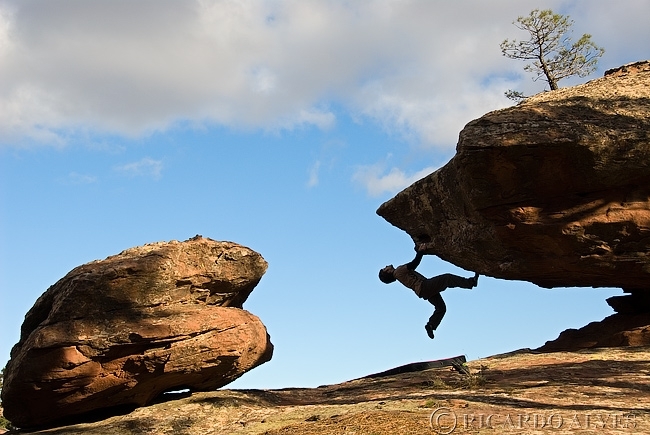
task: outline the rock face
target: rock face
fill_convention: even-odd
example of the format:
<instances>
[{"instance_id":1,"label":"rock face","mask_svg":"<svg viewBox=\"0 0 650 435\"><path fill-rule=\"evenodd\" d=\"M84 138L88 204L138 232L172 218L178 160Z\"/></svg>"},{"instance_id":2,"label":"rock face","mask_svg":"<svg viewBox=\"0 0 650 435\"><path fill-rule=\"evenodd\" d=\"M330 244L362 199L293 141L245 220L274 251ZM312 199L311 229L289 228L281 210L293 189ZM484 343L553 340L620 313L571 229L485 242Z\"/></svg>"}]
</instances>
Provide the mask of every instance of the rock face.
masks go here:
<instances>
[{"instance_id":1,"label":"rock face","mask_svg":"<svg viewBox=\"0 0 650 435\"><path fill-rule=\"evenodd\" d=\"M544 352L569 351L598 347L623 347L630 346L634 347L650 345L650 291L634 291L627 295L610 297L605 301L617 312L598 322L593 322L579 329L569 329L562 332L557 339L548 342L536 350Z\"/></svg>"},{"instance_id":2,"label":"rock face","mask_svg":"<svg viewBox=\"0 0 650 435\"><path fill-rule=\"evenodd\" d=\"M614 314L599 322L593 322L579 329L569 329L562 332L557 339L547 342L537 350L542 352L575 351L580 349L610 347L635 347L648 346L650 342L650 313L628 315Z\"/></svg>"},{"instance_id":3,"label":"rock face","mask_svg":"<svg viewBox=\"0 0 650 435\"><path fill-rule=\"evenodd\" d=\"M185 242L156 243L130 249L101 261L95 261L75 268L45 292L26 315L19 342L14 346L6 371L2 397L5 417L18 427L31 427L99 409L125 405L142 406L163 392L172 389L210 390L222 387L256 366L270 360L273 348L265 327L257 317L240 308L266 271L267 263L258 253L232 242L218 242L198 236Z\"/></svg>"},{"instance_id":4,"label":"rock face","mask_svg":"<svg viewBox=\"0 0 650 435\"><path fill-rule=\"evenodd\" d=\"M579 86L539 94L514 107L492 112L468 124L460 134L457 153L447 165L409 187L381 206L376 213L410 235L415 242L429 242L427 252L466 269L499 278L529 281L543 287L621 287L631 292L648 291L650 272L650 62L645 61L608 71L604 77Z\"/></svg>"}]
</instances>

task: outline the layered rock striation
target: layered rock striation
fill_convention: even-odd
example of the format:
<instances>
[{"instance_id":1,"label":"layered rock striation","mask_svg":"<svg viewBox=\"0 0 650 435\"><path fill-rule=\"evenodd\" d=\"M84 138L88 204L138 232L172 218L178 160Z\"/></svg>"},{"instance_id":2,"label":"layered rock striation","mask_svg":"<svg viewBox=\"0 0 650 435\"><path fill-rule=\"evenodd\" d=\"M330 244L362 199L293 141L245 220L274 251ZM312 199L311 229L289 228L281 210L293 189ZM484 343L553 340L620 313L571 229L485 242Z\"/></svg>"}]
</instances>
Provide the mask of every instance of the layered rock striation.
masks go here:
<instances>
[{"instance_id":1,"label":"layered rock striation","mask_svg":"<svg viewBox=\"0 0 650 435\"><path fill-rule=\"evenodd\" d=\"M252 368L271 359L273 348L265 327L257 317L242 309L242 305L267 269L267 263L259 254L243 246L229 242L219 242L198 236L184 242L155 243L130 249L104 260L91 262L74 269L45 292L26 315L19 342L14 346L6 370L2 396L5 416L17 427L34 427L103 408L146 405L162 392L174 389L212 390L224 386Z\"/></svg>"},{"instance_id":2,"label":"layered rock striation","mask_svg":"<svg viewBox=\"0 0 650 435\"><path fill-rule=\"evenodd\" d=\"M468 124L460 134L456 155L445 166L399 193L380 207L377 213L410 235L415 242L428 242L427 252L466 269L499 278L528 281L543 287L621 287L631 292L648 291L650 275L650 62L644 61L608 71L604 77L579 86L539 94L516 106L492 112Z\"/></svg>"}]
</instances>

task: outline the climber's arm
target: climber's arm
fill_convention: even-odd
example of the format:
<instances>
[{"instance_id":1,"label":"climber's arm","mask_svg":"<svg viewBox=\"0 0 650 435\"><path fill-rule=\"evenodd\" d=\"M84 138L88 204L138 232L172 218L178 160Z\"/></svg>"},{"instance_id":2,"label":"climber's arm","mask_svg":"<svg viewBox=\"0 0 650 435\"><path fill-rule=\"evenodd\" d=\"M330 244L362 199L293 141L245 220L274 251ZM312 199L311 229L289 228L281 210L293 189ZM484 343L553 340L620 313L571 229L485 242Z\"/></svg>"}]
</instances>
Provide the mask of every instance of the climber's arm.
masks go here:
<instances>
[{"instance_id":1,"label":"climber's arm","mask_svg":"<svg viewBox=\"0 0 650 435\"><path fill-rule=\"evenodd\" d=\"M417 252L415 258L410 262L406 264L407 269L411 270L415 270L417 268L421 261L423 257L423 253L419 252Z\"/></svg>"}]
</instances>

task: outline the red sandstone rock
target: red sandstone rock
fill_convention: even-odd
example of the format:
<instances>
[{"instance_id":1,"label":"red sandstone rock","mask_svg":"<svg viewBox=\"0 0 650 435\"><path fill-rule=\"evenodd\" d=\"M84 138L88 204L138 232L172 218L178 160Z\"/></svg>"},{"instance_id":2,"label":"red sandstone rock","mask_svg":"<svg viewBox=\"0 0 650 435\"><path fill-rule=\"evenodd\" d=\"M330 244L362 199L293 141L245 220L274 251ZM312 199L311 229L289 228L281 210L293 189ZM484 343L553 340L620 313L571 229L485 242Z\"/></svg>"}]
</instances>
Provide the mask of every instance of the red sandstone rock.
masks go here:
<instances>
[{"instance_id":1,"label":"red sandstone rock","mask_svg":"<svg viewBox=\"0 0 650 435\"><path fill-rule=\"evenodd\" d=\"M589 348L616 347L638 347L650 345L650 312L641 314L614 314L599 322L593 322L579 329L569 329L562 332L557 339L547 342L537 350L546 352L563 351L572 351Z\"/></svg>"},{"instance_id":2,"label":"red sandstone rock","mask_svg":"<svg viewBox=\"0 0 650 435\"><path fill-rule=\"evenodd\" d=\"M631 295L611 298L608 302L620 313L581 329L564 331L558 339L545 345L542 350L570 350L588 347L650 345L650 147L650 61L642 61L608 71L604 77L579 86L542 93L516 106L489 113L469 123L460 134L456 155L442 168L410 186L382 205L376 212L389 222L408 233L416 243L428 243L426 251L465 269L504 279L529 281L543 287L621 287Z\"/></svg>"},{"instance_id":3,"label":"red sandstone rock","mask_svg":"<svg viewBox=\"0 0 650 435\"><path fill-rule=\"evenodd\" d=\"M225 385L256 366L270 360L273 348L265 328L258 318L240 307L266 271L267 264L259 254L235 243L215 241L198 236L185 242L156 243L126 250L118 255L77 267L45 292L26 316L19 343L14 347L6 370L2 396L5 417L18 427L31 427L99 409L123 405L141 406L148 403L159 394L170 389L189 388L196 390L211 390Z\"/></svg>"},{"instance_id":4,"label":"red sandstone rock","mask_svg":"<svg viewBox=\"0 0 650 435\"><path fill-rule=\"evenodd\" d=\"M608 72L607 76L578 86L540 94L517 106L489 113L467 125L461 133L456 154L447 165L407 188L382 205L376 212L389 222L407 232L415 242L430 242L428 252L463 268L499 278L530 281L543 287L621 287L627 290L648 291L650 274L650 62L640 62Z\"/></svg>"}]
</instances>

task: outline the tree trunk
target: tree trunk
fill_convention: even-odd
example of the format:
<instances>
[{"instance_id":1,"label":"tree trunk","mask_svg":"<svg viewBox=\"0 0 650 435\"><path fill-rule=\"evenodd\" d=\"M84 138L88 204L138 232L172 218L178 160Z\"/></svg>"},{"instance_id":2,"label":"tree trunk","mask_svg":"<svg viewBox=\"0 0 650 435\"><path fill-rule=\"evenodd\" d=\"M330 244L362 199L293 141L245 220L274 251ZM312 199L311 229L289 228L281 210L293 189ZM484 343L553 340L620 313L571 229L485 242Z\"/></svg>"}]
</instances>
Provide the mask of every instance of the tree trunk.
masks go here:
<instances>
[{"instance_id":1,"label":"tree trunk","mask_svg":"<svg viewBox=\"0 0 650 435\"><path fill-rule=\"evenodd\" d=\"M558 88L557 80L554 77L548 66L542 56L539 57L539 58L542 69L546 77L548 83L551 90L557 90Z\"/></svg>"}]
</instances>

